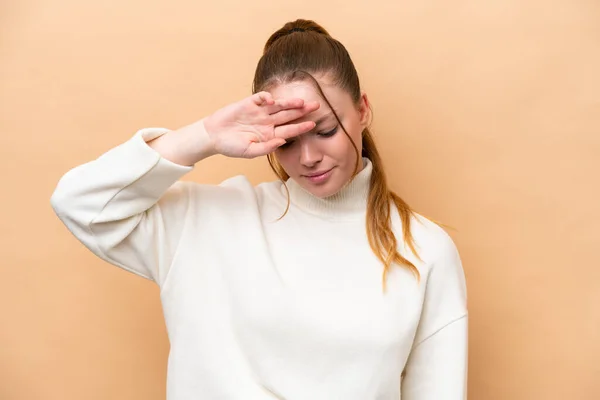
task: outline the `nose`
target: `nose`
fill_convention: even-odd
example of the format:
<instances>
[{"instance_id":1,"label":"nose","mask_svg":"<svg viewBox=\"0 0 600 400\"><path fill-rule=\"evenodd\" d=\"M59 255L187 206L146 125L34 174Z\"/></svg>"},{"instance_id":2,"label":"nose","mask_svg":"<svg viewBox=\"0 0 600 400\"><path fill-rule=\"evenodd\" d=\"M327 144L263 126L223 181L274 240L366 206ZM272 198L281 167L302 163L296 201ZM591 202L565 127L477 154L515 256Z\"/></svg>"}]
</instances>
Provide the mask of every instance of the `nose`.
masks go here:
<instances>
[{"instance_id":1,"label":"nose","mask_svg":"<svg viewBox=\"0 0 600 400\"><path fill-rule=\"evenodd\" d=\"M322 162L323 155L319 148L313 140L309 140L312 138L300 138L300 163L307 168L311 168L318 164L321 160Z\"/></svg>"}]
</instances>

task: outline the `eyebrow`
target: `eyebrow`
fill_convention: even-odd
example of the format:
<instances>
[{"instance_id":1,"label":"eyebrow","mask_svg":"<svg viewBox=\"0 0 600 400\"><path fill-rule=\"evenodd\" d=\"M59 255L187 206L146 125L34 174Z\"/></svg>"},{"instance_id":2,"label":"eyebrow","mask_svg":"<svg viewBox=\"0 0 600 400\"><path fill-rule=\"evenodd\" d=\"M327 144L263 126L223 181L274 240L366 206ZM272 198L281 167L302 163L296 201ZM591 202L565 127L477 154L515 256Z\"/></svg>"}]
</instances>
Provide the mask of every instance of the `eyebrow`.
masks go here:
<instances>
[{"instance_id":1,"label":"eyebrow","mask_svg":"<svg viewBox=\"0 0 600 400\"><path fill-rule=\"evenodd\" d=\"M333 114L332 112L328 112L328 113L317 120L315 121L316 125L314 126L317 126L321 124L326 120L332 116Z\"/></svg>"}]
</instances>

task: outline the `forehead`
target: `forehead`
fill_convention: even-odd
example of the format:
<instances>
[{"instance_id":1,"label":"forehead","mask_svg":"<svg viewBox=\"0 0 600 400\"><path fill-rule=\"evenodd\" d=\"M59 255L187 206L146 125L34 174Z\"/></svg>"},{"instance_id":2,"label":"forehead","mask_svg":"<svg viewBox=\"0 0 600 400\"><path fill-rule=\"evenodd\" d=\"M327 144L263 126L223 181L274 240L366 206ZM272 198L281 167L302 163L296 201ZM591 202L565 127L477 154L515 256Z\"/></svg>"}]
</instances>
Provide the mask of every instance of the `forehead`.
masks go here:
<instances>
[{"instance_id":1,"label":"forehead","mask_svg":"<svg viewBox=\"0 0 600 400\"><path fill-rule=\"evenodd\" d=\"M300 98L306 101L317 101L322 105L318 111L327 112L329 109L326 101L322 98L316 85L312 80L300 80L281 84L272 87L269 91L275 99L282 98ZM348 93L336 85L330 83L326 80L317 78L321 89L333 107L337 110L340 110L353 105L351 99Z\"/></svg>"}]
</instances>

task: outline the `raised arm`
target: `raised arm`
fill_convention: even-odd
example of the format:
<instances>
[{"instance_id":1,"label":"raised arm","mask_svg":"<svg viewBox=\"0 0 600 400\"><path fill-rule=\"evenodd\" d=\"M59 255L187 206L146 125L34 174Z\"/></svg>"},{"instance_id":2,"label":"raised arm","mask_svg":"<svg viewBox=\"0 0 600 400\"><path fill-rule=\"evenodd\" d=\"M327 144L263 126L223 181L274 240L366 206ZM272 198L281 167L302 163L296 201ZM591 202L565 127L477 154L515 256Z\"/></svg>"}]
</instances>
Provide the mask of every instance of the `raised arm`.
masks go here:
<instances>
[{"instance_id":1,"label":"raised arm","mask_svg":"<svg viewBox=\"0 0 600 400\"><path fill-rule=\"evenodd\" d=\"M51 204L59 218L80 242L105 261L161 284L165 278L185 227L188 210L192 207L191 184L177 181L190 171L196 163L214 154L251 158L269 153L284 143L286 139L303 133L315 127L313 122L289 123L318 108L318 104L305 104L301 99L273 100L267 92L261 92L225 107L204 119L174 131L157 128L142 129L126 142L110 150L95 160L73 168L61 178L51 198Z\"/></svg>"}]
</instances>

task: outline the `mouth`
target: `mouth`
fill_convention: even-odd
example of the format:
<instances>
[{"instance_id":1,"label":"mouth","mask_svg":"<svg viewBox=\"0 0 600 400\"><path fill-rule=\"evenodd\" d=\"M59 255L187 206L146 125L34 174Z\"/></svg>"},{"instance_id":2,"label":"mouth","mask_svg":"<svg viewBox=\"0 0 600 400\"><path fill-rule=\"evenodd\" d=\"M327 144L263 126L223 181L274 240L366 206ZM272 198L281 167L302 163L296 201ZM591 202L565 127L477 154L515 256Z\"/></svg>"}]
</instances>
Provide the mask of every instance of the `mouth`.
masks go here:
<instances>
[{"instance_id":1,"label":"mouth","mask_svg":"<svg viewBox=\"0 0 600 400\"><path fill-rule=\"evenodd\" d=\"M303 175L303 177L314 183L321 183L327 180L330 176L334 168L331 168L331 169L323 171Z\"/></svg>"}]
</instances>

